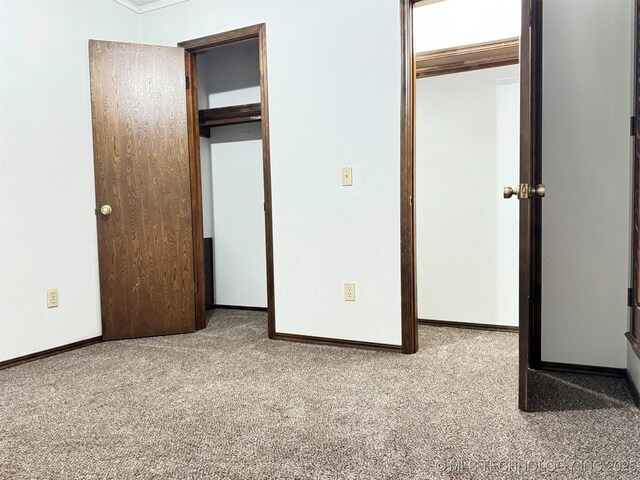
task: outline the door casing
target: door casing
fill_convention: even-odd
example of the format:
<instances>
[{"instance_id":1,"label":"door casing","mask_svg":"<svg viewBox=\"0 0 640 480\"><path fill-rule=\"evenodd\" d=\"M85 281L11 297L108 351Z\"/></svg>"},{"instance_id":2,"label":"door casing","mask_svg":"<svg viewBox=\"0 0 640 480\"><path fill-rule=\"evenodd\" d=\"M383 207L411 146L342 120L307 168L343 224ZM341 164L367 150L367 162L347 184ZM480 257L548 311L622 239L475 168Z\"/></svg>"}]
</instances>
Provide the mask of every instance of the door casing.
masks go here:
<instances>
[{"instance_id":1,"label":"door casing","mask_svg":"<svg viewBox=\"0 0 640 480\"><path fill-rule=\"evenodd\" d=\"M413 200L415 193L415 105L416 71L413 43L413 0L400 0L401 36L401 131L400 200L401 234L400 242L401 250L401 308L402 352L406 354L412 354L418 352L418 329L416 283L415 252L415 209Z\"/></svg>"}]
</instances>

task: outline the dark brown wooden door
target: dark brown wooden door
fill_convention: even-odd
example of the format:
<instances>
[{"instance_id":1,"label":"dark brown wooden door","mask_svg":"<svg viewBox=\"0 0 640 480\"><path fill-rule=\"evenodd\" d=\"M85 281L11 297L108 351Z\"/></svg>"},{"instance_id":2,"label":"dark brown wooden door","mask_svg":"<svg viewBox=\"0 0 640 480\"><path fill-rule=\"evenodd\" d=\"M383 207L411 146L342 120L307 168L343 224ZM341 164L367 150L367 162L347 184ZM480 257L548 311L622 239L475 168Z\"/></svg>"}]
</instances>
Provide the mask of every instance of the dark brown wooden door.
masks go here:
<instances>
[{"instance_id":1,"label":"dark brown wooden door","mask_svg":"<svg viewBox=\"0 0 640 480\"><path fill-rule=\"evenodd\" d=\"M195 330L193 250L184 49L91 40L89 47L99 261L103 335L106 340L190 332Z\"/></svg>"},{"instance_id":2,"label":"dark brown wooden door","mask_svg":"<svg viewBox=\"0 0 640 480\"><path fill-rule=\"evenodd\" d=\"M631 322L627 336L636 354L640 357L640 131L638 117L640 111L640 0L637 0L635 6L635 95L634 118L632 134L634 135L634 168L633 191L633 283L633 288L630 305L632 309Z\"/></svg>"},{"instance_id":3,"label":"dark brown wooden door","mask_svg":"<svg viewBox=\"0 0 640 480\"><path fill-rule=\"evenodd\" d=\"M520 200L520 226L519 230L520 246L519 303L519 409L528 411L530 398L529 379L530 368L537 368L540 360L541 270L541 238L542 198L532 195L527 199ZM520 184L532 187L543 183L540 152L541 102L542 0L522 0L522 23L520 60L521 70L521 94L520 112L521 116L520 157Z\"/></svg>"}]
</instances>

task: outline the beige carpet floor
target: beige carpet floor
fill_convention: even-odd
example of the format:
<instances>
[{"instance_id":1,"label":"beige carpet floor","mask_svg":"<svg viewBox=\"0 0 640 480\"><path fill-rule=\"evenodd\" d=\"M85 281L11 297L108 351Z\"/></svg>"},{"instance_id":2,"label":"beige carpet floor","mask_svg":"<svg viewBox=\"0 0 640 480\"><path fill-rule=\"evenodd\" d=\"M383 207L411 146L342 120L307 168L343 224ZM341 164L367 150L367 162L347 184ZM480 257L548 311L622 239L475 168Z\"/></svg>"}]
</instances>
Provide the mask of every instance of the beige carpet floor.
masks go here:
<instances>
[{"instance_id":1,"label":"beige carpet floor","mask_svg":"<svg viewBox=\"0 0 640 480\"><path fill-rule=\"evenodd\" d=\"M363 479L498 478L640 478L640 416L622 380L571 375L538 374L532 384L536 388L535 413L522 413L517 410L517 335L420 326L420 354L407 355L271 341L266 338L266 318L264 313L220 311L212 317L207 328L195 334L104 343L0 371L0 479L256 479L279 478Z\"/></svg>"}]
</instances>

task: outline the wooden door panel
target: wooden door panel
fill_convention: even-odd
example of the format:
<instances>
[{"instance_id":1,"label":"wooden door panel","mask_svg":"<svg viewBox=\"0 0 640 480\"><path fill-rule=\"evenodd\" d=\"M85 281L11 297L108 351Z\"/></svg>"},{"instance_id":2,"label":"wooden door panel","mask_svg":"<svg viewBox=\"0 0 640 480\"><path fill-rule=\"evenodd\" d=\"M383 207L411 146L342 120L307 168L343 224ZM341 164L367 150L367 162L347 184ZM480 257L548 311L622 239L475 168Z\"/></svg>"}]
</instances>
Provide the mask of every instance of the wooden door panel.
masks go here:
<instances>
[{"instance_id":1,"label":"wooden door panel","mask_svg":"<svg viewBox=\"0 0 640 480\"><path fill-rule=\"evenodd\" d=\"M528 410L531 393L529 386L530 369L538 367L540 351L541 273L541 235L542 207L541 198L533 196L529 199L520 200L520 230L519 329L519 409ZM522 0L522 27L520 43L521 89L520 118L520 183L532 186L542 183L541 156L541 110L542 26L542 0Z\"/></svg>"},{"instance_id":2,"label":"wooden door panel","mask_svg":"<svg viewBox=\"0 0 640 480\"><path fill-rule=\"evenodd\" d=\"M184 49L91 40L89 44L97 219L103 333L105 340L188 332L194 331L194 274L189 160L186 103ZM112 214L106 217L98 211L102 205L111 205Z\"/></svg>"}]
</instances>

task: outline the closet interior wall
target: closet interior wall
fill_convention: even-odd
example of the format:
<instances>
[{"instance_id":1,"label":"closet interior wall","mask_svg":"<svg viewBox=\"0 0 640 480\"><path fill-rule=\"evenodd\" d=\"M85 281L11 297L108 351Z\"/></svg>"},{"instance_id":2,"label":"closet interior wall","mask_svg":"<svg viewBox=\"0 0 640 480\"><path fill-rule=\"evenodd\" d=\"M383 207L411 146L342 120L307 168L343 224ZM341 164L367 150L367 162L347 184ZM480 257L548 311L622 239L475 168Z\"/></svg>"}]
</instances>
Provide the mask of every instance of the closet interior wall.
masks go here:
<instances>
[{"instance_id":1,"label":"closet interior wall","mask_svg":"<svg viewBox=\"0 0 640 480\"><path fill-rule=\"evenodd\" d=\"M211 258L212 266L208 287L213 283L212 299L207 301L208 308L217 305L266 308L267 304L266 276L264 199L261 124L260 120L247 123L228 124L202 129L200 139L203 214L203 229L205 240L205 250L212 249L211 257L205 251L205 261ZM260 103L259 47L256 40L221 47L197 56L198 96L199 109L202 110Z\"/></svg>"}]
</instances>

